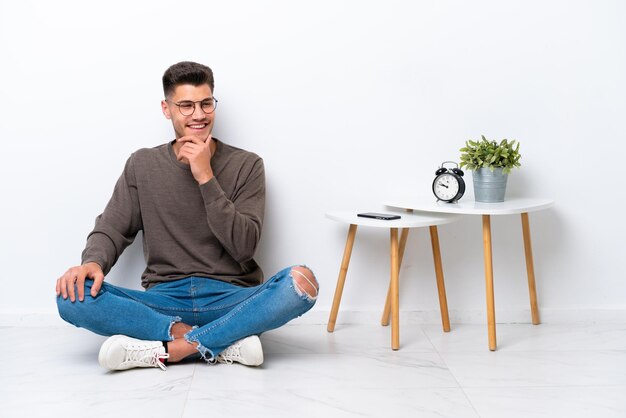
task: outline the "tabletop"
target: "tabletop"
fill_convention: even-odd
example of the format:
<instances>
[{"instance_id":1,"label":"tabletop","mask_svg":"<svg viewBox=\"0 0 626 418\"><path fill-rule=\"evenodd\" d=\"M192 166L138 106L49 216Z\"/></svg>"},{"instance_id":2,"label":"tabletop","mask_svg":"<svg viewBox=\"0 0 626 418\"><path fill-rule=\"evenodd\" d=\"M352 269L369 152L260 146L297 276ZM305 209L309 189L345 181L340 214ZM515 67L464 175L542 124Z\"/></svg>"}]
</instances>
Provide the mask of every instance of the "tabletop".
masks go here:
<instances>
[{"instance_id":1,"label":"tabletop","mask_svg":"<svg viewBox=\"0 0 626 418\"><path fill-rule=\"evenodd\" d=\"M381 211L384 213L401 215L401 219L389 220L383 220L360 217L357 216L358 213L371 212L371 210L340 210L336 211L330 211L326 213L326 217L335 221L363 226L386 228L408 228L432 226L445 224L453 222L460 217L448 214L415 214L397 210L393 211L387 210Z\"/></svg>"},{"instance_id":2,"label":"tabletop","mask_svg":"<svg viewBox=\"0 0 626 418\"><path fill-rule=\"evenodd\" d=\"M504 215L517 214L545 209L554 205L554 200L546 198L535 197L525 198L509 198L503 202L495 203L487 203L477 202L470 198L463 198L459 201L455 203L450 203L438 201L432 196L428 197L404 197L387 199L384 203L387 207L408 209L445 214L472 215Z\"/></svg>"}]
</instances>

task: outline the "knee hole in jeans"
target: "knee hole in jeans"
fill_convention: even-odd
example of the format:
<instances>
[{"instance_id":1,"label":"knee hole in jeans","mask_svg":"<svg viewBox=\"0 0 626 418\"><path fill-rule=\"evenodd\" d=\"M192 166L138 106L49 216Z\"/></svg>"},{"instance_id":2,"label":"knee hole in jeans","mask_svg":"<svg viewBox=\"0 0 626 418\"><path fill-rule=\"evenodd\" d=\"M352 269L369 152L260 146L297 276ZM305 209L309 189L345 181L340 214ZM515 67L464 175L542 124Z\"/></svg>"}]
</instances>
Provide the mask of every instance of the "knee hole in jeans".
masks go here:
<instances>
[{"instance_id":1,"label":"knee hole in jeans","mask_svg":"<svg viewBox=\"0 0 626 418\"><path fill-rule=\"evenodd\" d=\"M312 271L306 267L302 266L298 266L291 269L291 276L295 285L299 291L305 293L310 297L314 298L318 295L319 285Z\"/></svg>"}]
</instances>

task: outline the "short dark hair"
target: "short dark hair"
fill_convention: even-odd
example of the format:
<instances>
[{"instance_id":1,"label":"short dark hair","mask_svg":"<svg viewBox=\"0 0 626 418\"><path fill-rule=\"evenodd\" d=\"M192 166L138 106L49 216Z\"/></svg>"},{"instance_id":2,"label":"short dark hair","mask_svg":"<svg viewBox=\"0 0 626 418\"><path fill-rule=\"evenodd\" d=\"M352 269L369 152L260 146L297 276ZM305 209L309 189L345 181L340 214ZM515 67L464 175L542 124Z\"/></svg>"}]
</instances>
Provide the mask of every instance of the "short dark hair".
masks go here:
<instances>
[{"instance_id":1,"label":"short dark hair","mask_svg":"<svg viewBox=\"0 0 626 418\"><path fill-rule=\"evenodd\" d=\"M172 94L177 86L185 84L190 84L194 86L199 86L207 83L213 93L214 87L213 71L207 66L197 63L189 61L183 61L169 67L165 72L162 79L165 98Z\"/></svg>"}]
</instances>

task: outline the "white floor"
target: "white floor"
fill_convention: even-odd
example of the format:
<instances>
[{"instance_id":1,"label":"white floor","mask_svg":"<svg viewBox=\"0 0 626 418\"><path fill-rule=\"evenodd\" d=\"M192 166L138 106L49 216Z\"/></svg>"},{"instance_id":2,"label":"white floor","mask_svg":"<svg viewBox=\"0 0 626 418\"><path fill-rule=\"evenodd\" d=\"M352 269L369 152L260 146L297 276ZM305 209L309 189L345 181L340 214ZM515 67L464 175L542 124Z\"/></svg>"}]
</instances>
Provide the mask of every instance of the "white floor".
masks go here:
<instances>
[{"instance_id":1,"label":"white floor","mask_svg":"<svg viewBox=\"0 0 626 418\"><path fill-rule=\"evenodd\" d=\"M171 366L164 372L158 369L136 369L124 372L106 372L97 364L97 353L103 338L69 326L41 328L0 328L0 417L252 417L377 417L481 417L485 418L544 417L626 417L626 325L497 325L499 349L491 353L487 348L486 325L454 325L451 333L443 333L438 325L401 325L401 350L394 352L390 349L389 327L338 324L334 334L327 333L324 325L290 325L262 335L266 362L259 368L231 365L208 366L199 362Z\"/></svg>"}]
</instances>

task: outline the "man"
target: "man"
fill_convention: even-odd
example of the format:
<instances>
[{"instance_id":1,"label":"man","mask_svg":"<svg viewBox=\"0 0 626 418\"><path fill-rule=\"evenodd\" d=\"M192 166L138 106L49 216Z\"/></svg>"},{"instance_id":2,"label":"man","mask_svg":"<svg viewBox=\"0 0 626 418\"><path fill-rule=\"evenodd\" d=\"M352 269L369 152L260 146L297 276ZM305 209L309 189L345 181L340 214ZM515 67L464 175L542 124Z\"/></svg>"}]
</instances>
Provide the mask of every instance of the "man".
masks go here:
<instances>
[{"instance_id":1,"label":"man","mask_svg":"<svg viewBox=\"0 0 626 418\"><path fill-rule=\"evenodd\" d=\"M265 184L263 160L255 154L229 145L212 137L217 99L213 96L214 86L213 73L209 67L193 62L181 62L170 67L163 75L164 99L161 103L163 114L172 122L176 140L150 149L141 149L131 155L103 213L99 215L82 254L82 264L71 268L57 280L56 291L59 314L67 322L108 337L100 349L99 362L106 369L121 370L137 367L159 367L165 371L165 363L174 363L198 354L211 363L239 363L256 367L263 362L263 353L258 334L279 327L310 309L316 301L318 284L311 270L302 265L286 268L264 283L262 272L253 258L260 237L264 212ZM105 276L140 230L143 231L143 247L147 266L142 276L143 291L125 289L104 282Z\"/></svg>"}]
</instances>

